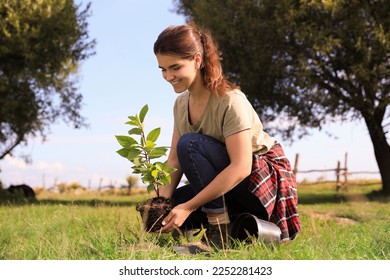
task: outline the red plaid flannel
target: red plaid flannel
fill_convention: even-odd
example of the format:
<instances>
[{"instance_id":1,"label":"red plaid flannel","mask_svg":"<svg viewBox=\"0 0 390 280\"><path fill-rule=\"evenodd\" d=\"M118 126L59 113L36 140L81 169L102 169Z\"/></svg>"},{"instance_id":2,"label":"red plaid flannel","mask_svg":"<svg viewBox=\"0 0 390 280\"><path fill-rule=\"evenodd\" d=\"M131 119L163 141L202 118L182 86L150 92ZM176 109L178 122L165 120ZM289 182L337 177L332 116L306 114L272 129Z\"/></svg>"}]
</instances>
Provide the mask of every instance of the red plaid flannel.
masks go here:
<instances>
[{"instance_id":1,"label":"red plaid flannel","mask_svg":"<svg viewBox=\"0 0 390 280\"><path fill-rule=\"evenodd\" d=\"M257 196L268 212L269 221L273 222L281 229L283 241L292 240L301 230L299 216L297 210L298 201L296 179L292 171L291 166L284 153L283 149L279 143L275 143L273 147L266 154L260 155L254 155L253 160L252 172L250 176L249 186L249 190Z\"/></svg>"}]
</instances>

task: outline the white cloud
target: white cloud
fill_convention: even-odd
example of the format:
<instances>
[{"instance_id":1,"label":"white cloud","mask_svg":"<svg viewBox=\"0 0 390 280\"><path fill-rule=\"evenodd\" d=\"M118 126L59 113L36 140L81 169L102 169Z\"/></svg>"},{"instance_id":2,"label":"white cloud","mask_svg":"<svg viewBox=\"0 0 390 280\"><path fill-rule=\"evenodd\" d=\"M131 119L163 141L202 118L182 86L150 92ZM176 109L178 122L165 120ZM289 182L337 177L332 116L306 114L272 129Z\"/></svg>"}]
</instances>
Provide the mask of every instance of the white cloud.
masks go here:
<instances>
[{"instance_id":1,"label":"white cloud","mask_svg":"<svg viewBox=\"0 0 390 280\"><path fill-rule=\"evenodd\" d=\"M34 169L51 173L52 172L63 172L65 171L65 167L64 166L61 162L56 162L50 163L42 161L38 161L38 162L32 165L32 167L33 171Z\"/></svg>"},{"instance_id":2,"label":"white cloud","mask_svg":"<svg viewBox=\"0 0 390 280\"><path fill-rule=\"evenodd\" d=\"M6 155L4 159L5 162L11 167L21 169L25 169L27 168L27 164L23 159L17 158L12 157L8 155Z\"/></svg>"}]
</instances>

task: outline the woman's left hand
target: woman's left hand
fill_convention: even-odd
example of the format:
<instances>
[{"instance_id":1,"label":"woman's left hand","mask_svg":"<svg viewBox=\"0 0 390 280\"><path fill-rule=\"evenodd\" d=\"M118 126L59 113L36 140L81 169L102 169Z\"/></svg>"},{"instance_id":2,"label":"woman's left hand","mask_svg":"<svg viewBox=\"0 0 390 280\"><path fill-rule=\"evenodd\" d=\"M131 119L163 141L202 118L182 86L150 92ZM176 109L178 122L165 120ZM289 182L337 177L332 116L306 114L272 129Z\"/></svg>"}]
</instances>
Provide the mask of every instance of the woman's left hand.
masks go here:
<instances>
[{"instance_id":1,"label":"woman's left hand","mask_svg":"<svg viewBox=\"0 0 390 280\"><path fill-rule=\"evenodd\" d=\"M185 204L179 204L171 210L169 214L165 218L162 223L163 225L161 232L165 232L163 233L169 232L175 229L175 228L179 228L185 221L192 211L187 208L186 208Z\"/></svg>"}]
</instances>

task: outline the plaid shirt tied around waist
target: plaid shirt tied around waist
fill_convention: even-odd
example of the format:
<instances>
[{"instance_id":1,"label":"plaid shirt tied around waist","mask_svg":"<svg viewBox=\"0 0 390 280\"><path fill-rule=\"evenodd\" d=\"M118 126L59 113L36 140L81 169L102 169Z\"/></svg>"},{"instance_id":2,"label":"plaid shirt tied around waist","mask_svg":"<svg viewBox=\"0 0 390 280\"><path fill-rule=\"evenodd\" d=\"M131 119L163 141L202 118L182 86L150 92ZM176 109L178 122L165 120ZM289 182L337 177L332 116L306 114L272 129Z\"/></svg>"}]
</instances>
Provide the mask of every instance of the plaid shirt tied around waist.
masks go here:
<instances>
[{"instance_id":1,"label":"plaid shirt tied around waist","mask_svg":"<svg viewBox=\"0 0 390 280\"><path fill-rule=\"evenodd\" d=\"M274 223L281 229L282 235L281 237L282 241L292 240L301 230L299 216L297 210L298 201L296 179L292 171L291 166L284 153L283 149L279 143L275 143L273 147L265 154L261 155L253 155L252 172L249 179L249 189L260 201L267 211L269 220Z\"/></svg>"}]
</instances>

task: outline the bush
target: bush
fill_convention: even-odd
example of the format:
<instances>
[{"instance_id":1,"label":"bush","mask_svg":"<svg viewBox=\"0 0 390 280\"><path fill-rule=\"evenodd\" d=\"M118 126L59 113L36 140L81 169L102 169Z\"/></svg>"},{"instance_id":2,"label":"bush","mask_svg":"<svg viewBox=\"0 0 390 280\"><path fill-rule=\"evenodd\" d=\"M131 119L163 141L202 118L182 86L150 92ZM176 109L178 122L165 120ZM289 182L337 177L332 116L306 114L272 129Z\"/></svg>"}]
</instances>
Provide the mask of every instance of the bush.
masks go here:
<instances>
[{"instance_id":1,"label":"bush","mask_svg":"<svg viewBox=\"0 0 390 280\"><path fill-rule=\"evenodd\" d=\"M12 193L6 190L7 189L0 188L0 205L3 204L22 204L36 201L36 199L35 198L31 198L27 199L22 191L19 191Z\"/></svg>"}]
</instances>

